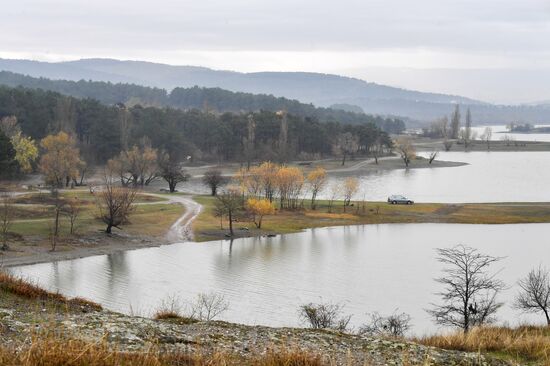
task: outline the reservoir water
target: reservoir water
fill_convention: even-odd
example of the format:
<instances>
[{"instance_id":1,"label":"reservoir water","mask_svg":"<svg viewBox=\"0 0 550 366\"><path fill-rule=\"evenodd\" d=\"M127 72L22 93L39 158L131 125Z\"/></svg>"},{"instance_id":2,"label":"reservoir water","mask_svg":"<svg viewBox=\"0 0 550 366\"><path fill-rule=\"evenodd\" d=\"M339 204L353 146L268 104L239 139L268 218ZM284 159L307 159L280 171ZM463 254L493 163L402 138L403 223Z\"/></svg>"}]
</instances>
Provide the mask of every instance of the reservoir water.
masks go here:
<instances>
[{"instance_id":1,"label":"reservoir water","mask_svg":"<svg viewBox=\"0 0 550 366\"><path fill-rule=\"evenodd\" d=\"M441 275L441 267L435 258L435 248L464 244L477 248L483 253L506 257L493 268L509 287L499 298L506 303L499 313L499 320L513 325L528 320L542 321L541 317L527 317L512 309L511 303L517 291L516 281L539 263L550 268L549 224L484 225L432 224L388 224L316 229L272 238L252 238L202 243L181 243L66 261L13 268L13 272L37 281L41 285L71 296L82 296L102 304L109 309L127 313L151 314L163 299L174 295L185 301L190 301L200 292L222 293L230 301L230 310L221 316L224 320L241 323L280 326L300 326L298 307L304 303L325 301L344 304L346 313L353 314L352 322L355 327L367 320L367 313L375 311L387 314L395 310L408 313L413 317L414 333L419 334L438 330L424 310L439 299L435 294L439 288L433 277Z\"/></svg>"}]
</instances>

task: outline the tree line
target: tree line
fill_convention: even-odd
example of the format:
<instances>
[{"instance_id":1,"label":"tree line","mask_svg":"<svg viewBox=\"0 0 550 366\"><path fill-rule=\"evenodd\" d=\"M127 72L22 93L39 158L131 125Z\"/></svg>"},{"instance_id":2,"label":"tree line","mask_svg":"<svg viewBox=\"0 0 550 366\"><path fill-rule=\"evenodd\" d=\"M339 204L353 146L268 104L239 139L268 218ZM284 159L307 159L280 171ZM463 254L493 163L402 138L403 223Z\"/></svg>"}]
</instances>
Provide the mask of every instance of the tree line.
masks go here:
<instances>
[{"instance_id":1,"label":"tree line","mask_svg":"<svg viewBox=\"0 0 550 366\"><path fill-rule=\"evenodd\" d=\"M90 98L107 105L114 105L120 102L130 106L137 105L159 107L169 107L187 110L194 109L219 113L229 112L236 113L244 113L264 111L276 112L283 109L296 116L314 118L322 122L338 122L348 124L356 124L373 123L388 133L401 133L405 128L405 123L400 119L383 117L351 112L339 109L323 108L282 97L276 97L272 95L234 92L218 88L208 88L200 87L184 88L178 87L169 92L164 89L148 87L131 84L79 80L81 81L54 80L32 77L5 71L0 71L0 84L12 87L21 87L51 91L82 99Z\"/></svg>"},{"instance_id":2,"label":"tree line","mask_svg":"<svg viewBox=\"0 0 550 366\"><path fill-rule=\"evenodd\" d=\"M21 137L37 141L64 131L74 139L82 160L88 166L105 163L121 153L141 144L145 138L152 149L168 154L172 160L211 161L223 162L228 161L248 163L266 160L284 162L294 159L308 160L329 156L342 156L344 164L347 157L356 155L377 154L379 150L391 146L389 135L371 122L355 125L332 122L324 123L315 118L298 116L285 112L264 111L246 114L229 113L217 114L196 110L183 111L178 109L135 106L129 107L121 104L108 106L92 99L79 99L48 91L0 87L0 118L14 120ZM14 161L12 150L16 148L16 140L11 139L11 146L3 142L0 159L7 165ZM26 166L27 171L34 166Z\"/></svg>"}]
</instances>

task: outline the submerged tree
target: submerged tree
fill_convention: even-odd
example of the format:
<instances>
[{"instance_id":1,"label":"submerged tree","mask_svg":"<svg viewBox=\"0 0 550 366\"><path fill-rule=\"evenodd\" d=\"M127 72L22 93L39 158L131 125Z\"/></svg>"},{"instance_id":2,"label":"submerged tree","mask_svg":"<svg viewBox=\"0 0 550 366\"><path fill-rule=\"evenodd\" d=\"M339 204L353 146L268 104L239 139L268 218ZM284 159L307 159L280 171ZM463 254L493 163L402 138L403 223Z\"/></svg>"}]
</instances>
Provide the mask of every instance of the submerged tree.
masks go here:
<instances>
[{"instance_id":1,"label":"submerged tree","mask_svg":"<svg viewBox=\"0 0 550 366\"><path fill-rule=\"evenodd\" d=\"M438 261L445 265L443 276L435 280L445 287L438 294L444 302L440 305L433 305L433 309L428 310L437 324L459 327L466 333L473 327L494 321L494 315L502 304L496 301L497 294L506 287L504 283L488 272L490 266L503 258L480 254L476 249L461 245L447 249L437 249Z\"/></svg>"},{"instance_id":2,"label":"submerged tree","mask_svg":"<svg viewBox=\"0 0 550 366\"><path fill-rule=\"evenodd\" d=\"M550 326L550 275L549 271L539 266L538 268L531 270L527 276L519 281L519 285L521 290L516 299L515 307L525 312L539 313L543 313L546 319L547 325Z\"/></svg>"}]
</instances>

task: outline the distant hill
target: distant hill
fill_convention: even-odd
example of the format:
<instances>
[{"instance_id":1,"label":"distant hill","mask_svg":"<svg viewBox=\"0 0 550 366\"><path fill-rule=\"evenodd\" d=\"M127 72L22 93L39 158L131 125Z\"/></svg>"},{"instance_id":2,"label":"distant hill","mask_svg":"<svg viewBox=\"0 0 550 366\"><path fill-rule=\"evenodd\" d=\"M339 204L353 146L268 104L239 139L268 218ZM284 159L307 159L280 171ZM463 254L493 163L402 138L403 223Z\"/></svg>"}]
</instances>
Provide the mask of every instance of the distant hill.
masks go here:
<instances>
[{"instance_id":1,"label":"distant hill","mask_svg":"<svg viewBox=\"0 0 550 366\"><path fill-rule=\"evenodd\" d=\"M370 122L374 123L385 131L391 133L398 133L405 128L404 122L395 118L385 118L342 110L318 107L285 98L262 94L257 95L249 93L233 92L217 88L202 88L197 86L190 88L175 88L169 93L164 89L148 87L133 84L89 81L83 81L52 80L45 78L37 78L0 70L0 85L38 89L57 92L62 94L79 98L92 98L108 105L123 103L129 106L135 105L161 107L171 107L186 110L192 109L207 110L222 113L226 112L243 113L266 111L274 112L284 110L293 115L306 118L314 118L322 122L340 122L346 124L362 124Z\"/></svg>"},{"instance_id":2,"label":"distant hill","mask_svg":"<svg viewBox=\"0 0 550 366\"><path fill-rule=\"evenodd\" d=\"M550 110L547 106L531 105L508 106L494 105L464 97L451 95L413 91L371 83L358 79L328 74L297 72L269 72L243 73L216 70L192 66L176 66L138 61L123 61L108 59L87 59L67 62L51 63L23 60L12 60L0 59L0 69L37 77L44 77L54 79L107 81L117 83L130 83L171 90L177 87L189 88L195 86L224 89L237 92L273 95L325 107L335 104L346 104L357 105L369 114L403 116L420 121L430 121L450 113L456 103L471 108L475 123L505 123L517 121L537 123L550 122Z\"/></svg>"}]
</instances>

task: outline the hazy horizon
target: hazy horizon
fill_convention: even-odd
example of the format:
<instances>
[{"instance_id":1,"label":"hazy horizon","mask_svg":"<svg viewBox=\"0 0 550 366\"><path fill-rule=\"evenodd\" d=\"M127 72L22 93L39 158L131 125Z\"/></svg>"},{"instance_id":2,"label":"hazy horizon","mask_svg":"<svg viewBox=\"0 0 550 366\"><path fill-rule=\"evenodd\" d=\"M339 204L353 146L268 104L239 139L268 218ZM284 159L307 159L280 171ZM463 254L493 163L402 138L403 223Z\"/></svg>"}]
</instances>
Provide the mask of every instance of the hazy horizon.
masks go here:
<instances>
[{"instance_id":1,"label":"hazy horizon","mask_svg":"<svg viewBox=\"0 0 550 366\"><path fill-rule=\"evenodd\" d=\"M550 45L546 41L550 36L550 4L542 0L528 0L520 2L489 0L481 4L472 0L445 2L426 0L412 3L405 0L371 1L344 0L338 3L321 3L305 0L298 3L287 0L256 2L248 0L237 0L230 3L214 0L200 2L160 0L153 4L143 0L113 3L103 0L93 2L54 0L47 3L37 0L25 0L4 5L4 28L11 31L0 34L0 57L54 62L87 58L108 58L145 61L176 65L189 65L244 72L271 71L299 71L329 73L360 78L367 81L415 90L460 95L489 102L506 104L536 102L550 99Z\"/></svg>"}]
</instances>

